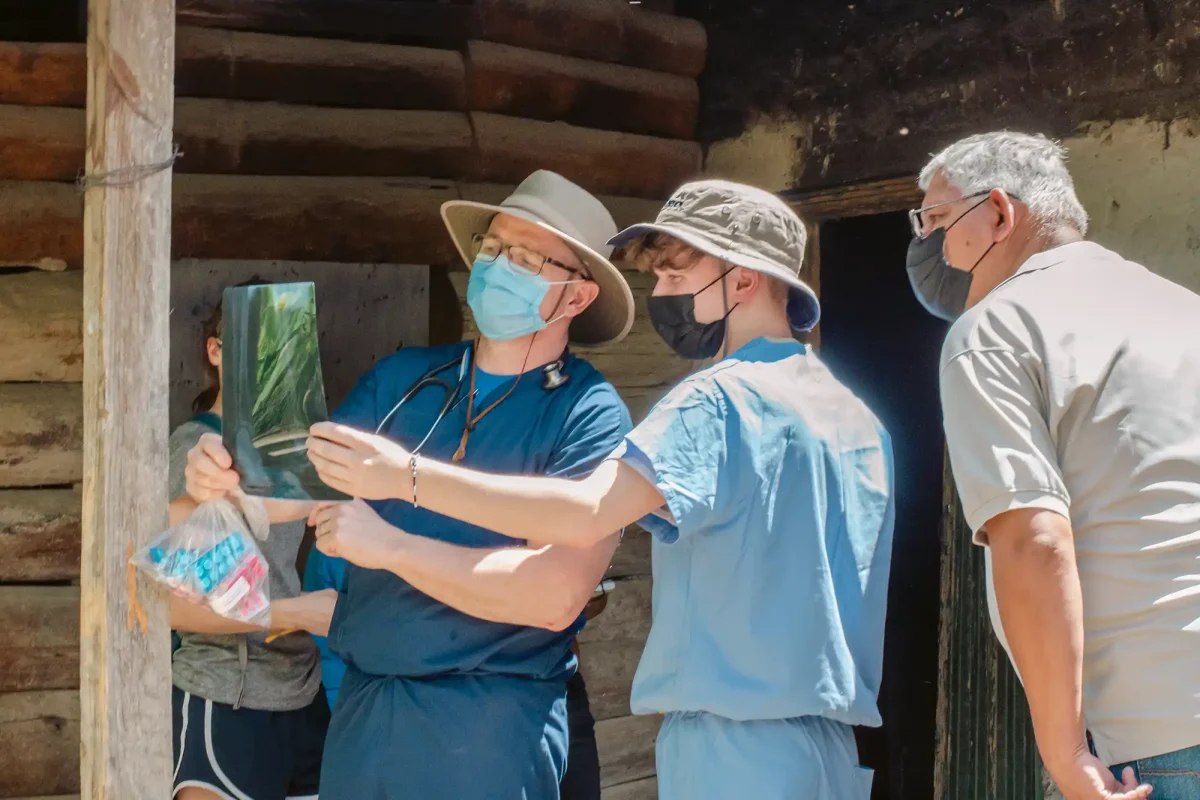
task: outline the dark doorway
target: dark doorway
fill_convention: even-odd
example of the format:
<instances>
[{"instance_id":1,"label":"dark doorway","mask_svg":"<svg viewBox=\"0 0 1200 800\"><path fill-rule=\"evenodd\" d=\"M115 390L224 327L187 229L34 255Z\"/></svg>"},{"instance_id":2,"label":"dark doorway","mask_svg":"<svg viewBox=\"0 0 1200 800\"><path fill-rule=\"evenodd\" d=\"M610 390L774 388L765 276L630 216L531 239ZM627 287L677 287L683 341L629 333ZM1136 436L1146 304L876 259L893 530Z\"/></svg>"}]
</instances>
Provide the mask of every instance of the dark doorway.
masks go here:
<instances>
[{"instance_id":1,"label":"dark doorway","mask_svg":"<svg viewBox=\"0 0 1200 800\"><path fill-rule=\"evenodd\" d=\"M873 409L892 435L897 479L897 505L880 704L884 728L858 731L861 761L876 770L872 800L927 800L932 796L936 724L940 555L939 528L942 512L943 438L937 374L939 352L947 326L924 311L914 298L904 270L904 256L911 232L905 214L895 213L830 221L820 227L821 356L834 373Z\"/></svg>"}]
</instances>

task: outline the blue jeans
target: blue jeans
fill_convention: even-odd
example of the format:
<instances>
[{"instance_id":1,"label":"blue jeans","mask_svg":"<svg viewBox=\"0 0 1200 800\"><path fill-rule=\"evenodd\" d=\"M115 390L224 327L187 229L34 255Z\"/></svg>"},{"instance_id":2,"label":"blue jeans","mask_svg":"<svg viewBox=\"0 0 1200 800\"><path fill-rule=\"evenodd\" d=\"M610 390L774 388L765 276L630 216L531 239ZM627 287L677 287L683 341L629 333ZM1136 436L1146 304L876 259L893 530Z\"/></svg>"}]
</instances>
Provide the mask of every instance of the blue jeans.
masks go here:
<instances>
[{"instance_id":1,"label":"blue jeans","mask_svg":"<svg viewBox=\"0 0 1200 800\"><path fill-rule=\"evenodd\" d=\"M1113 773L1119 778L1126 767L1133 767L1138 783L1149 783L1153 788L1152 800L1200 800L1200 745L1170 753L1112 766Z\"/></svg>"}]
</instances>

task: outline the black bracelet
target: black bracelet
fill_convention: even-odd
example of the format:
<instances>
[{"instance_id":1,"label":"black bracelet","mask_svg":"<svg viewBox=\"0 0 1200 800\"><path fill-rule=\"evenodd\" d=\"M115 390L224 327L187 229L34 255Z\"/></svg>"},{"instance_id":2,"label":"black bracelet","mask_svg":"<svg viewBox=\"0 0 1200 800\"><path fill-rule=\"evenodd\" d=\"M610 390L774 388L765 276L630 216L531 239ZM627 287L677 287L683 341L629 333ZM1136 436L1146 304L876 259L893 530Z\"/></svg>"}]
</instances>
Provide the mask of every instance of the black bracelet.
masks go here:
<instances>
[{"instance_id":1,"label":"black bracelet","mask_svg":"<svg viewBox=\"0 0 1200 800\"><path fill-rule=\"evenodd\" d=\"M416 454L412 454L410 458L410 465L412 484L412 503L415 508L419 508L417 493L417 458Z\"/></svg>"}]
</instances>

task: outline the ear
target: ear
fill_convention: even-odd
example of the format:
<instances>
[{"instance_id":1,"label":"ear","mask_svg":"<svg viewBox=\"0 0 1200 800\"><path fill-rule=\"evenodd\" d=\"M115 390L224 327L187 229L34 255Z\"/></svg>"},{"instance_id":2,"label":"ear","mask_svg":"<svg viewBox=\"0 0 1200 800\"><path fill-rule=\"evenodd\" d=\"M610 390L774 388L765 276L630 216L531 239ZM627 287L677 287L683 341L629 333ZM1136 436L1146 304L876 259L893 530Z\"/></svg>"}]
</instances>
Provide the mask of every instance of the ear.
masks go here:
<instances>
[{"instance_id":1,"label":"ear","mask_svg":"<svg viewBox=\"0 0 1200 800\"><path fill-rule=\"evenodd\" d=\"M208 337L206 344L207 356L210 364L216 367L220 367L222 360L222 347L218 340L214 337Z\"/></svg>"},{"instance_id":2,"label":"ear","mask_svg":"<svg viewBox=\"0 0 1200 800\"><path fill-rule=\"evenodd\" d=\"M993 235L995 242L1002 242L1011 236L1016 226L1016 208L1011 197L1003 189L993 189L989 196L989 203L998 216Z\"/></svg>"},{"instance_id":3,"label":"ear","mask_svg":"<svg viewBox=\"0 0 1200 800\"><path fill-rule=\"evenodd\" d=\"M593 281L588 280L580 283L572 284L573 291L563 312L568 318L577 316L595 301L599 293L599 285Z\"/></svg>"},{"instance_id":4,"label":"ear","mask_svg":"<svg viewBox=\"0 0 1200 800\"><path fill-rule=\"evenodd\" d=\"M750 297L761 286L765 286L762 275L756 271L743 267L736 267L730 276L731 280L728 286L729 299L731 303L740 302Z\"/></svg>"}]
</instances>

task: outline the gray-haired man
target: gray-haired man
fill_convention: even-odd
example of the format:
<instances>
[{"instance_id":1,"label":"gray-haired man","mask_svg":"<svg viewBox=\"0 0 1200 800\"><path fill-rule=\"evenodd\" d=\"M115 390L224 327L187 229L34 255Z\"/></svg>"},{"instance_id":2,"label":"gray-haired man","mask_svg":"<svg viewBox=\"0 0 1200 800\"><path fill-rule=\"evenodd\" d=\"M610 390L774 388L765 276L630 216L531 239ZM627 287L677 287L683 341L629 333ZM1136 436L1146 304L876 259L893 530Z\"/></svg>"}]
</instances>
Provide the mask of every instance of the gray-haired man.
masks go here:
<instances>
[{"instance_id":1,"label":"gray-haired man","mask_svg":"<svg viewBox=\"0 0 1200 800\"><path fill-rule=\"evenodd\" d=\"M955 322L942 349L941 386L946 432L956 483L977 543L987 546L989 604L994 627L1023 679L1043 760L1068 800L1147 797L1152 783L1156 800L1200 797L1200 440L1200 297L1083 238L1088 224L1058 145L1043 137L1001 132L969 137L940 152L919 176L925 205L911 214L915 233L907 265L916 295L931 313Z\"/></svg>"}]
</instances>

